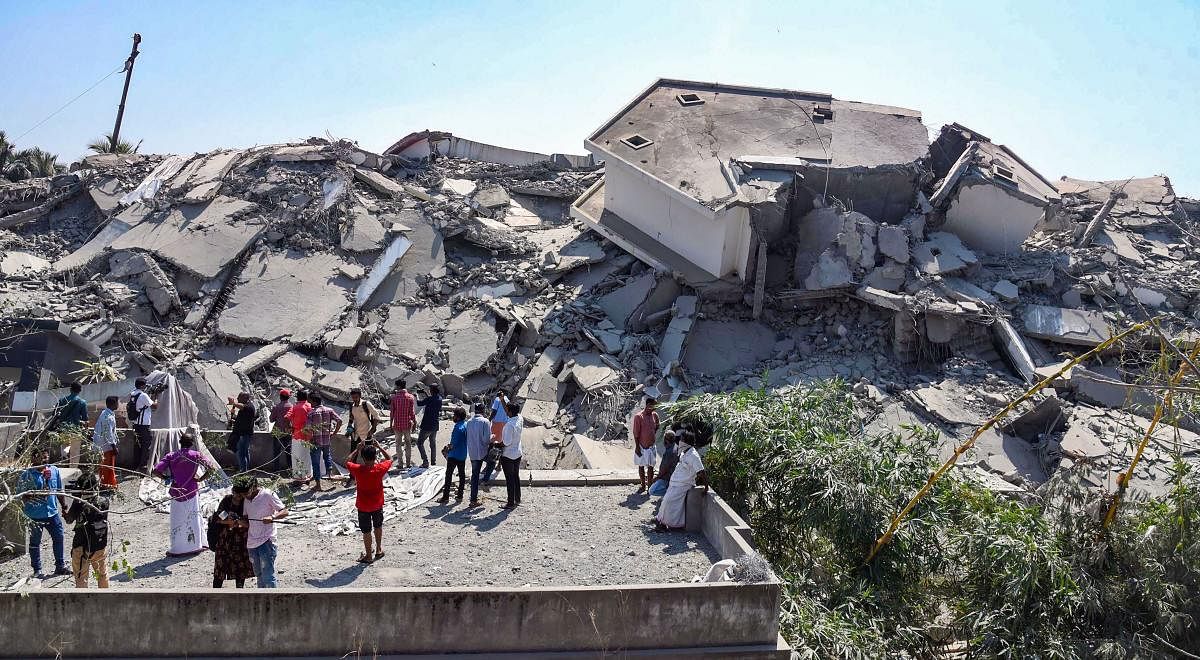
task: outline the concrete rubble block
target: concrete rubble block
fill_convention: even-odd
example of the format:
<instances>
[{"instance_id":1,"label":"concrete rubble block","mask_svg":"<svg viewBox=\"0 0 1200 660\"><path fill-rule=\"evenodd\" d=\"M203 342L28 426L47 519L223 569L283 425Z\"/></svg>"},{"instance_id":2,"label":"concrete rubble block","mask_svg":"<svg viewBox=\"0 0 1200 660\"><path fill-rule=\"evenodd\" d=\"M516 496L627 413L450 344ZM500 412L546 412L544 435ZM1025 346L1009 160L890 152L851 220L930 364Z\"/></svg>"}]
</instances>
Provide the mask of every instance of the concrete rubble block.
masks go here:
<instances>
[{"instance_id":1,"label":"concrete rubble block","mask_svg":"<svg viewBox=\"0 0 1200 660\"><path fill-rule=\"evenodd\" d=\"M899 292L903 287L907 278L907 271L906 266L889 258L885 258L884 264L871 270L864 281L866 285L882 290L892 292Z\"/></svg>"},{"instance_id":2,"label":"concrete rubble block","mask_svg":"<svg viewBox=\"0 0 1200 660\"><path fill-rule=\"evenodd\" d=\"M438 349L437 333L444 329L451 316L449 307L438 307L432 308L394 305L390 308L388 318L382 326L382 338L395 351L412 353L422 361L427 353Z\"/></svg>"},{"instance_id":3,"label":"concrete rubble block","mask_svg":"<svg viewBox=\"0 0 1200 660\"><path fill-rule=\"evenodd\" d=\"M240 357L231 365L234 370L247 376L270 363L291 348L287 342L275 342L270 344L263 345Z\"/></svg>"},{"instance_id":4,"label":"concrete rubble block","mask_svg":"<svg viewBox=\"0 0 1200 660\"><path fill-rule=\"evenodd\" d=\"M356 179L372 188L378 193L388 198L397 199L403 196L405 192L405 187L398 182L384 175L372 170L365 169L361 167L354 167L353 174Z\"/></svg>"},{"instance_id":5,"label":"concrete rubble block","mask_svg":"<svg viewBox=\"0 0 1200 660\"><path fill-rule=\"evenodd\" d=\"M386 239L386 232L383 225L377 217L362 206L355 206L350 211L341 235L341 248L351 252L369 252L378 250L382 248Z\"/></svg>"},{"instance_id":6,"label":"concrete rubble block","mask_svg":"<svg viewBox=\"0 0 1200 660\"><path fill-rule=\"evenodd\" d=\"M1039 305L1026 305L1022 315L1025 333L1033 337L1069 344L1088 346L1094 346L1108 339L1111 335L1111 330L1100 312Z\"/></svg>"},{"instance_id":7,"label":"concrete rubble block","mask_svg":"<svg viewBox=\"0 0 1200 660\"><path fill-rule=\"evenodd\" d=\"M956 235L948 232L934 232L929 235L927 240L917 245L912 252L913 262L920 271L932 275L943 275L968 271L978 264L978 258L973 251L966 247Z\"/></svg>"},{"instance_id":8,"label":"concrete rubble block","mask_svg":"<svg viewBox=\"0 0 1200 660\"><path fill-rule=\"evenodd\" d=\"M775 332L764 324L753 321L721 321L703 319L696 321L688 336L682 364L690 371L710 375L721 375L742 369L752 368L772 356L776 339Z\"/></svg>"},{"instance_id":9,"label":"concrete rubble block","mask_svg":"<svg viewBox=\"0 0 1200 660\"><path fill-rule=\"evenodd\" d=\"M889 225L881 225L878 229L877 237L879 252L899 263L904 264L908 263L910 258L909 239L908 232L903 226Z\"/></svg>"},{"instance_id":10,"label":"concrete rubble block","mask_svg":"<svg viewBox=\"0 0 1200 660\"><path fill-rule=\"evenodd\" d=\"M837 255L832 247L821 253L816 263L804 281L805 287L810 290L820 290L843 287L852 283L852 276L849 265L845 258Z\"/></svg>"},{"instance_id":11,"label":"concrete rubble block","mask_svg":"<svg viewBox=\"0 0 1200 660\"><path fill-rule=\"evenodd\" d=\"M902 311L908 308L907 300L905 296L896 294L881 290L868 286L863 286L856 290L856 297L868 303L894 311Z\"/></svg>"},{"instance_id":12,"label":"concrete rubble block","mask_svg":"<svg viewBox=\"0 0 1200 660\"><path fill-rule=\"evenodd\" d=\"M1095 237L1094 243L1107 247L1120 258L1139 266L1144 265L1143 250L1135 246L1129 233L1113 229L1104 229Z\"/></svg>"},{"instance_id":13,"label":"concrete rubble block","mask_svg":"<svg viewBox=\"0 0 1200 660\"><path fill-rule=\"evenodd\" d=\"M574 380L580 389L587 391L594 390L615 380L618 376L617 372L604 361L599 353L590 352L575 355L567 366L563 369L558 378L560 382L564 382L568 379Z\"/></svg>"},{"instance_id":14,"label":"concrete rubble block","mask_svg":"<svg viewBox=\"0 0 1200 660\"><path fill-rule=\"evenodd\" d=\"M1130 291L1136 300L1146 307L1159 307L1167 302L1167 296L1162 292L1149 288L1137 286L1132 286Z\"/></svg>"},{"instance_id":15,"label":"concrete rubble block","mask_svg":"<svg viewBox=\"0 0 1200 660\"><path fill-rule=\"evenodd\" d=\"M169 183L169 193L175 195L183 194L183 201L189 203L202 203L211 200L217 193L223 180L246 153L242 150L227 150L212 153L192 160Z\"/></svg>"},{"instance_id":16,"label":"concrete rubble block","mask_svg":"<svg viewBox=\"0 0 1200 660\"><path fill-rule=\"evenodd\" d=\"M0 273L5 277L13 277L21 275L31 275L48 269L52 265L49 261L33 254L19 251L8 251L0 261Z\"/></svg>"},{"instance_id":17,"label":"concrete rubble block","mask_svg":"<svg viewBox=\"0 0 1200 660\"><path fill-rule=\"evenodd\" d=\"M993 304L998 302L997 298L991 293L960 277L946 277L942 281L950 297L959 302L971 302Z\"/></svg>"},{"instance_id":18,"label":"concrete rubble block","mask_svg":"<svg viewBox=\"0 0 1200 660\"><path fill-rule=\"evenodd\" d=\"M474 205L490 211L507 205L511 203L512 199L504 188L498 185L492 184L478 188L473 194L471 198Z\"/></svg>"},{"instance_id":19,"label":"concrete rubble block","mask_svg":"<svg viewBox=\"0 0 1200 660\"><path fill-rule=\"evenodd\" d=\"M517 390L517 397L525 401L540 401L558 403L560 384L554 373L562 362L562 351L556 347L548 347L538 358L534 363L525 379Z\"/></svg>"},{"instance_id":20,"label":"concrete rubble block","mask_svg":"<svg viewBox=\"0 0 1200 660\"><path fill-rule=\"evenodd\" d=\"M461 400L465 400L466 395L464 378L459 375L447 372L440 375L441 392L443 396L451 397Z\"/></svg>"},{"instance_id":21,"label":"concrete rubble block","mask_svg":"<svg viewBox=\"0 0 1200 660\"><path fill-rule=\"evenodd\" d=\"M498 337L493 316L478 307L463 311L449 320L444 337L449 356L449 364L448 371L464 377L483 369L488 360L496 353L498 346Z\"/></svg>"},{"instance_id":22,"label":"concrete rubble block","mask_svg":"<svg viewBox=\"0 0 1200 660\"><path fill-rule=\"evenodd\" d=\"M227 397L236 397L243 389L242 383L233 367L225 362L211 361L195 361L186 365L175 374L181 388L190 395L197 408L198 422L203 429L224 429L230 417L230 408L227 404Z\"/></svg>"},{"instance_id":23,"label":"concrete rubble block","mask_svg":"<svg viewBox=\"0 0 1200 660\"><path fill-rule=\"evenodd\" d=\"M983 424L987 420L983 414L964 405L960 385L947 381L938 385L926 387L905 392L905 398L932 417L950 424L976 426Z\"/></svg>"},{"instance_id":24,"label":"concrete rubble block","mask_svg":"<svg viewBox=\"0 0 1200 660\"><path fill-rule=\"evenodd\" d=\"M465 179L460 179L446 178L442 183L440 187L442 192L455 194L461 196L469 196L476 189L476 185L474 181Z\"/></svg>"},{"instance_id":25,"label":"concrete rubble block","mask_svg":"<svg viewBox=\"0 0 1200 660\"><path fill-rule=\"evenodd\" d=\"M698 301L697 296L680 296L673 307L673 317L669 323L660 344L658 356L660 364L666 367L677 365L682 362L688 336L694 324Z\"/></svg>"},{"instance_id":26,"label":"concrete rubble block","mask_svg":"<svg viewBox=\"0 0 1200 660\"><path fill-rule=\"evenodd\" d=\"M333 336L331 337L326 345L326 355L330 358L336 360L342 359L345 354L354 351L363 340L365 336L365 331L361 328L356 326L352 326L332 331Z\"/></svg>"},{"instance_id":27,"label":"concrete rubble block","mask_svg":"<svg viewBox=\"0 0 1200 660\"><path fill-rule=\"evenodd\" d=\"M272 162L316 162L336 160L336 155L325 145L293 145L278 147L272 150L269 157Z\"/></svg>"},{"instance_id":28,"label":"concrete rubble block","mask_svg":"<svg viewBox=\"0 0 1200 660\"><path fill-rule=\"evenodd\" d=\"M316 360L295 351L289 351L276 359L274 366L289 377L307 387L317 390L336 401L344 402L350 399L349 393L351 389L363 386L363 373L358 369L337 361L323 360L318 367Z\"/></svg>"},{"instance_id":29,"label":"concrete rubble block","mask_svg":"<svg viewBox=\"0 0 1200 660\"><path fill-rule=\"evenodd\" d=\"M366 269L362 266L358 264L347 263L339 267L339 272L346 277L352 280L360 280L366 275Z\"/></svg>"},{"instance_id":30,"label":"concrete rubble block","mask_svg":"<svg viewBox=\"0 0 1200 660\"><path fill-rule=\"evenodd\" d=\"M119 206L119 201L122 194L122 185L120 179L114 176L98 176L88 191L90 196L97 207L105 217L110 216Z\"/></svg>"},{"instance_id":31,"label":"concrete rubble block","mask_svg":"<svg viewBox=\"0 0 1200 660\"><path fill-rule=\"evenodd\" d=\"M998 433L993 429L983 434L976 442L975 455L981 457L980 465L986 469L999 475L1006 480L1015 483L1026 481L1038 484L1045 482L1048 477L1042 467L1036 449L1027 441L1017 437Z\"/></svg>"},{"instance_id":32,"label":"concrete rubble block","mask_svg":"<svg viewBox=\"0 0 1200 660\"><path fill-rule=\"evenodd\" d=\"M247 249L265 230L265 223L248 219L246 215L257 207L253 203L227 197L218 197L206 204L187 204L174 207L165 215L144 221L130 228L111 243L113 250L140 249L203 278L211 279Z\"/></svg>"},{"instance_id":33,"label":"concrete rubble block","mask_svg":"<svg viewBox=\"0 0 1200 660\"><path fill-rule=\"evenodd\" d=\"M414 209L404 209L399 217L410 230L393 238L392 242L376 261L365 278L360 284L356 293L357 305L366 308L416 296L421 290L420 279L446 277L446 252L442 233L432 227L421 211Z\"/></svg>"},{"instance_id":34,"label":"concrete rubble block","mask_svg":"<svg viewBox=\"0 0 1200 660\"><path fill-rule=\"evenodd\" d=\"M230 296L227 308L218 316L217 331L222 335L245 341L271 342L286 339L296 342L306 342L315 338L336 321L350 304L348 298L350 283L340 273L341 259L333 254L323 253L306 256L298 251L277 252L261 251L250 257L237 279L237 285Z\"/></svg>"},{"instance_id":35,"label":"concrete rubble block","mask_svg":"<svg viewBox=\"0 0 1200 660\"><path fill-rule=\"evenodd\" d=\"M645 304L659 285L659 277L652 271L648 271L628 281L622 286L596 299L596 303L605 313L617 328L633 328L636 324L635 320L638 312L642 312Z\"/></svg>"},{"instance_id":36,"label":"concrete rubble block","mask_svg":"<svg viewBox=\"0 0 1200 660\"><path fill-rule=\"evenodd\" d=\"M1119 370L1112 367L1098 365L1088 368L1077 366L1071 370L1070 382L1076 393L1077 397L1085 401L1109 408L1120 409L1135 409L1145 412L1153 409L1157 401L1154 395L1131 384L1126 384Z\"/></svg>"},{"instance_id":37,"label":"concrete rubble block","mask_svg":"<svg viewBox=\"0 0 1200 660\"><path fill-rule=\"evenodd\" d=\"M1006 279L1001 279L993 286L992 290L1003 302L1016 302L1019 298L1019 290L1016 284Z\"/></svg>"},{"instance_id":38,"label":"concrete rubble block","mask_svg":"<svg viewBox=\"0 0 1200 660\"><path fill-rule=\"evenodd\" d=\"M544 219L538 211L538 206L535 201L527 197L515 196L505 211L503 219L508 226L518 228L540 227Z\"/></svg>"},{"instance_id":39,"label":"concrete rubble block","mask_svg":"<svg viewBox=\"0 0 1200 660\"><path fill-rule=\"evenodd\" d=\"M1021 438L1029 442L1037 442L1041 435L1061 432L1067 429L1069 415L1062 401L1057 396L1048 396L1036 404L1034 408L1018 416L1005 424L1002 428L1005 433Z\"/></svg>"}]
</instances>

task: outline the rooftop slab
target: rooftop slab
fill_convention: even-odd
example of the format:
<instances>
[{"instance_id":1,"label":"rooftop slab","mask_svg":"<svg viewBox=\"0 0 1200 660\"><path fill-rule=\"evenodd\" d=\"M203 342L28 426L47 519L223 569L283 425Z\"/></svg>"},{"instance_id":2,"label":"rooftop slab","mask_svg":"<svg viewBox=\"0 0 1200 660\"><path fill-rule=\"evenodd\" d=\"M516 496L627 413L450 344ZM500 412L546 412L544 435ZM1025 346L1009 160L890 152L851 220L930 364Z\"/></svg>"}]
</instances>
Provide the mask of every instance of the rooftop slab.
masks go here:
<instances>
[{"instance_id":1,"label":"rooftop slab","mask_svg":"<svg viewBox=\"0 0 1200 660\"><path fill-rule=\"evenodd\" d=\"M133 226L114 240L111 245L114 250L133 249L147 251L202 278L213 279L265 231L265 223L248 221L242 217L257 205L250 202L221 196L205 204L186 204L175 207L164 215L148 218Z\"/></svg>"},{"instance_id":2,"label":"rooftop slab","mask_svg":"<svg viewBox=\"0 0 1200 660\"><path fill-rule=\"evenodd\" d=\"M251 257L239 275L237 284L227 307L218 319L217 329L220 334L242 340L268 342L288 338L298 342L306 341L323 332L351 304L346 295L351 289L349 280L340 274L341 259L331 254L318 254L303 256L293 251L283 252L259 252Z\"/></svg>"}]
</instances>

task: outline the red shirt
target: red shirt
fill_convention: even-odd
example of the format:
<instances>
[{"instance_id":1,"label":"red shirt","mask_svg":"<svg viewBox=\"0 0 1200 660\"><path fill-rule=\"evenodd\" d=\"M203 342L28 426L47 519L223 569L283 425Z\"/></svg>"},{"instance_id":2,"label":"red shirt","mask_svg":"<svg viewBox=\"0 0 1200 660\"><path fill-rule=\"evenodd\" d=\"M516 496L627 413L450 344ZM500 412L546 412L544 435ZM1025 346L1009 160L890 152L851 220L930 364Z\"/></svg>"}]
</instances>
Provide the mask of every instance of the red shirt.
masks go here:
<instances>
[{"instance_id":1,"label":"red shirt","mask_svg":"<svg viewBox=\"0 0 1200 660\"><path fill-rule=\"evenodd\" d=\"M414 425L416 418L416 401L414 396L406 390L402 390L393 394L390 399L391 424L393 428L402 431L410 430Z\"/></svg>"},{"instance_id":2,"label":"red shirt","mask_svg":"<svg viewBox=\"0 0 1200 660\"><path fill-rule=\"evenodd\" d=\"M298 402L289 410L289 418L291 423L293 438L297 440L309 440L307 434L305 434L304 429L307 424L308 415L312 408L311 403L306 402Z\"/></svg>"},{"instance_id":3,"label":"red shirt","mask_svg":"<svg viewBox=\"0 0 1200 660\"><path fill-rule=\"evenodd\" d=\"M374 512L382 509L384 505L384 489L383 482L392 464L391 459L368 466L351 462L346 463L347 467L356 481L357 486L356 501L356 508L363 512Z\"/></svg>"},{"instance_id":4,"label":"red shirt","mask_svg":"<svg viewBox=\"0 0 1200 660\"><path fill-rule=\"evenodd\" d=\"M633 419L633 434L635 440L644 450L654 446L656 435L659 425L659 418L656 411L647 411L644 409L636 414Z\"/></svg>"}]
</instances>

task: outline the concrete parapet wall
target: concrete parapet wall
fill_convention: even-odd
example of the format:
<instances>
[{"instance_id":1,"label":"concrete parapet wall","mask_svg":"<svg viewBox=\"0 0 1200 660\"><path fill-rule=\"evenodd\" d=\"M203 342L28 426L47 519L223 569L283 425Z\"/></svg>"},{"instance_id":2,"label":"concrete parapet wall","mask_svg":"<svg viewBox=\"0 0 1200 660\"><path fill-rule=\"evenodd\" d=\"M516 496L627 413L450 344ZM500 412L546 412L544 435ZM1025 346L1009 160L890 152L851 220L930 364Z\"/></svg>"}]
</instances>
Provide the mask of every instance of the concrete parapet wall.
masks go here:
<instances>
[{"instance_id":1,"label":"concrete parapet wall","mask_svg":"<svg viewBox=\"0 0 1200 660\"><path fill-rule=\"evenodd\" d=\"M342 656L351 652L383 655L484 652L573 652L585 654L662 649L685 649L696 658L714 647L724 647L734 657L788 657L778 655L778 583L747 584L698 584L498 589L253 590L240 592L209 590L35 590L25 594L0 592L0 620L4 621L5 640L0 657L47 657L61 649L62 657L242 656ZM474 629L484 634L463 634Z\"/></svg>"}]
</instances>

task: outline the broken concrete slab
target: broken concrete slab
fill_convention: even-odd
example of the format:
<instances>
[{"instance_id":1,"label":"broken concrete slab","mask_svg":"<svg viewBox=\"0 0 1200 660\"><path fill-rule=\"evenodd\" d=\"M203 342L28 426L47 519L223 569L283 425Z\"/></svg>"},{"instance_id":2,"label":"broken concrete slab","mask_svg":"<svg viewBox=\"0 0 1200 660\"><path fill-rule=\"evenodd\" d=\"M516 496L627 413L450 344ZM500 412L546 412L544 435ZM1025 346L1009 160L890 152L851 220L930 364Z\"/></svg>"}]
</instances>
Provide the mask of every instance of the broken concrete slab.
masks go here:
<instances>
[{"instance_id":1,"label":"broken concrete slab","mask_svg":"<svg viewBox=\"0 0 1200 660\"><path fill-rule=\"evenodd\" d=\"M490 210L508 205L512 200L508 193L500 185L490 184L482 187L476 190L471 198L474 205Z\"/></svg>"},{"instance_id":2,"label":"broken concrete slab","mask_svg":"<svg viewBox=\"0 0 1200 660\"><path fill-rule=\"evenodd\" d=\"M439 345L436 336L449 320L451 315L448 307L440 307L432 308L396 305L390 308L388 320L382 325L383 339L393 351L411 353L423 360L427 352L436 351Z\"/></svg>"},{"instance_id":3,"label":"broken concrete slab","mask_svg":"<svg viewBox=\"0 0 1200 660\"><path fill-rule=\"evenodd\" d=\"M950 424L978 426L986 422L986 417L981 413L965 406L962 399L961 392L955 391L955 387L945 387L944 384L907 391L905 395L909 401L934 418Z\"/></svg>"},{"instance_id":4,"label":"broken concrete slab","mask_svg":"<svg viewBox=\"0 0 1200 660\"><path fill-rule=\"evenodd\" d=\"M463 197L468 196L475 190L476 186L475 182L471 180L447 178L441 183L441 190L444 192L453 193Z\"/></svg>"},{"instance_id":5,"label":"broken concrete slab","mask_svg":"<svg viewBox=\"0 0 1200 660\"><path fill-rule=\"evenodd\" d=\"M215 197L222 181L246 152L242 150L228 150L215 152L193 159L173 177L168 185L168 195L182 195L183 201L189 203L204 203Z\"/></svg>"},{"instance_id":6,"label":"broken concrete slab","mask_svg":"<svg viewBox=\"0 0 1200 660\"><path fill-rule=\"evenodd\" d=\"M525 401L541 401L554 403L556 410L560 394L560 383L554 372L562 361L562 351L556 347L551 346L546 349L533 364L528 374L517 391L516 397Z\"/></svg>"},{"instance_id":7,"label":"broken concrete slab","mask_svg":"<svg viewBox=\"0 0 1200 660\"><path fill-rule=\"evenodd\" d=\"M352 326L331 331L332 336L326 345L326 355L333 360L342 360L344 355L355 350L365 337L365 332L362 327Z\"/></svg>"},{"instance_id":8,"label":"broken concrete slab","mask_svg":"<svg viewBox=\"0 0 1200 660\"><path fill-rule=\"evenodd\" d=\"M197 408L198 422L203 429L218 429L225 428L230 418L230 408L227 404L226 397L236 397L244 388L236 372L230 365L224 362L208 361L196 361L186 365L175 374L180 386L190 395Z\"/></svg>"},{"instance_id":9,"label":"broken concrete slab","mask_svg":"<svg viewBox=\"0 0 1200 660\"><path fill-rule=\"evenodd\" d=\"M1019 290L1016 284L1006 279L1001 279L993 286L992 290L1001 301L1008 302L1016 302L1019 298Z\"/></svg>"},{"instance_id":10,"label":"broken concrete slab","mask_svg":"<svg viewBox=\"0 0 1200 660\"><path fill-rule=\"evenodd\" d=\"M48 269L51 263L47 260L30 253L18 251L8 251L0 261L0 275L7 277L14 277L24 275L30 275Z\"/></svg>"},{"instance_id":11,"label":"broken concrete slab","mask_svg":"<svg viewBox=\"0 0 1200 660\"><path fill-rule=\"evenodd\" d=\"M88 191L90 196L97 207L105 217L109 216L119 207L122 186L120 179L114 176L98 176Z\"/></svg>"},{"instance_id":12,"label":"broken concrete slab","mask_svg":"<svg viewBox=\"0 0 1200 660\"><path fill-rule=\"evenodd\" d=\"M910 256L908 231L903 227L894 225L881 225L878 230L877 239L879 252L901 264L908 263Z\"/></svg>"},{"instance_id":13,"label":"broken concrete slab","mask_svg":"<svg viewBox=\"0 0 1200 660\"><path fill-rule=\"evenodd\" d=\"M384 175L377 172L359 167L355 167L353 173L355 178L373 189L380 194L388 198L397 199L403 196L405 189L400 183Z\"/></svg>"},{"instance_id":14,"label":"broken concrete slab","mask_svg":"<svg viewBox=\"0 0 1200 660\"><path fill-rule=\"evenodd\" d=\"M137 249L147 251L162 259L205 279L214 278L231 262L250 246L265 230L265 223L248 220L244 216L257 207L254 203L228 197L218 197L207 204L187 204L174 207L164 215L149 218L132 227L113 241L111 245L114 250Z\"/></svg>"},{"instance_id":15,"label":"broken concrete slab","mask_svg":"<svg viewBox=\"0 0 1200 660\"><path fill-rule=\"evenodd\" d=\"M464 377L481 370L497 349L497 334L493 317L482 309L473 308L464 311L449 320L444 337L448 352L448 371Z\"/></svg>"},{"instance_id":16,"label":"broken concrete slab","mask_svg":"<svg viewBox=\"0 0 1200 660\"><path fill-rule=\"evenodd\" d=\"M667 328L660 344L658 356L660 364L667 368L680 364L682 360L688 336L695 322L694 318L697 308L698 300L696 296L680 296L673 307L674 315Z\"/></svg>"},{"instance_id":17,"label":"broken concrete slab","mask_svg":"<svg viewBox=\"0 0 1200 660\"><path fill-rule=\"evenodd\" d=\"M836 254L835 248L830 248L823 251L804 282L805 288L812 290L820 290L844 287L852 283L852 275L849 264L845 258Z\"/></svg>"},{"instance_id":18,"label":"broken concrete slab","mask_svg":"<svg viewBox=\"0 0 1200 660\"><path fill-rule=\"evenodd\" d=\"M721 375L740 369L751 368L772 356L776 339L775 332L765 325L754 321L719 321L703 319L696 322L689 334L682 364L690 371L711 375Z\"/></svg>"},{"instance_id":19,"label":"broken concrete slab","mask_svg":"<svg viewBox=\"0 0 1200 660\"><path fill-rule=\"evenodd\" d=\"M303 385L317 390L336 401L349 401L350 389L363 387L363 375L361 371L338 361L328 360L321 361L319 367L316 360L295 351L290 351L277 358L274 364L276 368Z\"/></svg>"},{"instance_id":20,"label":"broken concrete slab","mask_svg":"<svg viewBox=\"0 0 1200 660\"><path fill-rule=\"evenodd\" d=\"M944 275L968 271L978 264L978 257L954 234L946 232L933 232L928 235L927 240L917 245L912 252L913 264L922 272L932 275Z\"/></svg>"},{"instance_id":21,"label":"broken concrete slab","mask_svg":"<svg viewBox=\"0 0 1200 660\"><path fill-rule=\"evenodd\" d=\"M1109 408L1120 409L1138 408L1144 413L1153 409L1158 400L1154 395L1131 384L1126 384L1118 370L1113 367L1098 365L1088 368L1077 366L1072 369L1069 383L1075 390L1077 396L1082 400Z\"/></svg>"},{"instance_id":22,"label":"broken concrete slab","mask_svg":"<svg viewBox=\"0 0 1200 660\"><path fill-rule=\"evenodd\" d=\"M332 254L320 253L307 256L297 251L277 252L261 251L252 255L239 275L227 307L218 318L217 329L220 334L245 341L272 342L285 339L300 343L309 341L320 335L337 320L348 305L349 281L340 275L341 259Z\"/></svg>"},{"instance_id":23,"label":"broken concrete slab","mask_svg":"<svg viewBox=\"0 0 1200 660\"><path fill-rule=\"evenodd\" d=\"M522 228L537 227L542 224L543 219L535 209L536 205L526 198L526 204L522 203L520 198L514 196L504 214L503 220L509 227Z\"/></svg>"},{"instance_id":24,"label":"broken concrete slab","mask_svg":"<svg viewBox=\"0 0 1200 660\"><path fill-rule=\"evenodd\" d=\"M611 292L598 298L595 303L602 309L617 328L634 330L638 330L645 327L645 317L669 308L679 293L678 284L672 279L659 277L654 271L647 271Z\"/></svg>"},{"instance_id":25,"label":"broken concrete slab","mask_svg":"<svg viewBox=\"0 0 1200 660\"><path fill-rule=\"evenodd\" d=\"M1018 437L1032 443L1038 441L1042 435L1061 432L1067 429L1068 412L1064 408L1064 402L1055 396L1048 396L1042 400L1032 409L1007 422L1002 428L1005 433Z\"/></svg>"},{"instance_id":26,"label":"broken concrete slab","mask_svg":"<svg viewBox=\"0 0 1200 660\"><path fill-rule=\"evenodd\" d=\"M351 252L372 252L382 248L386 239L386 230L377 217L362 206L355 206L349 211L346 223L341 234L341 248Z\"/></svg>"},{"instance_id":27,"label":"broken concrete slab","mask_svg":"<svg viewBox=\"0 0 1200 660\"><path fill-rule=\"evenodd\" d=\"M1094 346L1108 339L1111 335L1111 330L1100 312L1039 305L1026 305L1022 317L1026 334L1038 338L1069 344L1088 346Z\"/></svg>"},{"instance_id":28,"label":"broken concrete slab","mask_svg":"<svg viewBox=\"0 0 1200 660\"><path fill-rule=\"evenodd\" d=\"M237 358L231 366L234 370L248 376L277 358L291 348L287 342L273 342L259 347Z\"/></svg>"},{"instance_id":29,"label":"broken concrete slab","mask_svg":"<svg viewBox=\"0 0 1200 660\"><path fill-rule=\"evenodd\" d=\"M1129 288L1131 293L1142 305L1149 307L1161 307L1167 300L1167 296L1159 291L1145 287L1134 286Z\"/></svg>"},{"instance_id":30,"label":"broken concrete slab","mask_svg":"<svg viewBox=\"0 0 1200 660\"><path fill-rule=\"evenodd\" d=\"M399 215L401 222L410 228L402 237L397 237L377 261L359 287L355 297L360 307L366 308L416 296L420 291L420 280L424 278L440 278L446 275L446 254L442 234L431 226L421 211L413 209L405 209Z\"/></svg>"},{"instance_id":31,"label":"broken concrete slab","mask_svg":"<svg viewBox=\"0 0 1200 660\"><path fill-rule=\"evenodd\" d=\"M558 379L563 382L569 379L573 380L583 390L590 391L609 383L617 378L617 372L607 364L599 353L589 352L575 355L561 372Z\"/></svg>"},{"instance_id":32,"label":"broken concrete slab","mask_svg":"<svg viewBox=\"0 0 1200 660\"><path fill-rule=\"evenodd\" d=\"M139 203L126 209L108 221L103 228L90 240L74 252L54 262L52 267L57 274L86 267L102 254L120 237L152 215L155 211L152 207Z\"/></svg>"}]
</instances>

